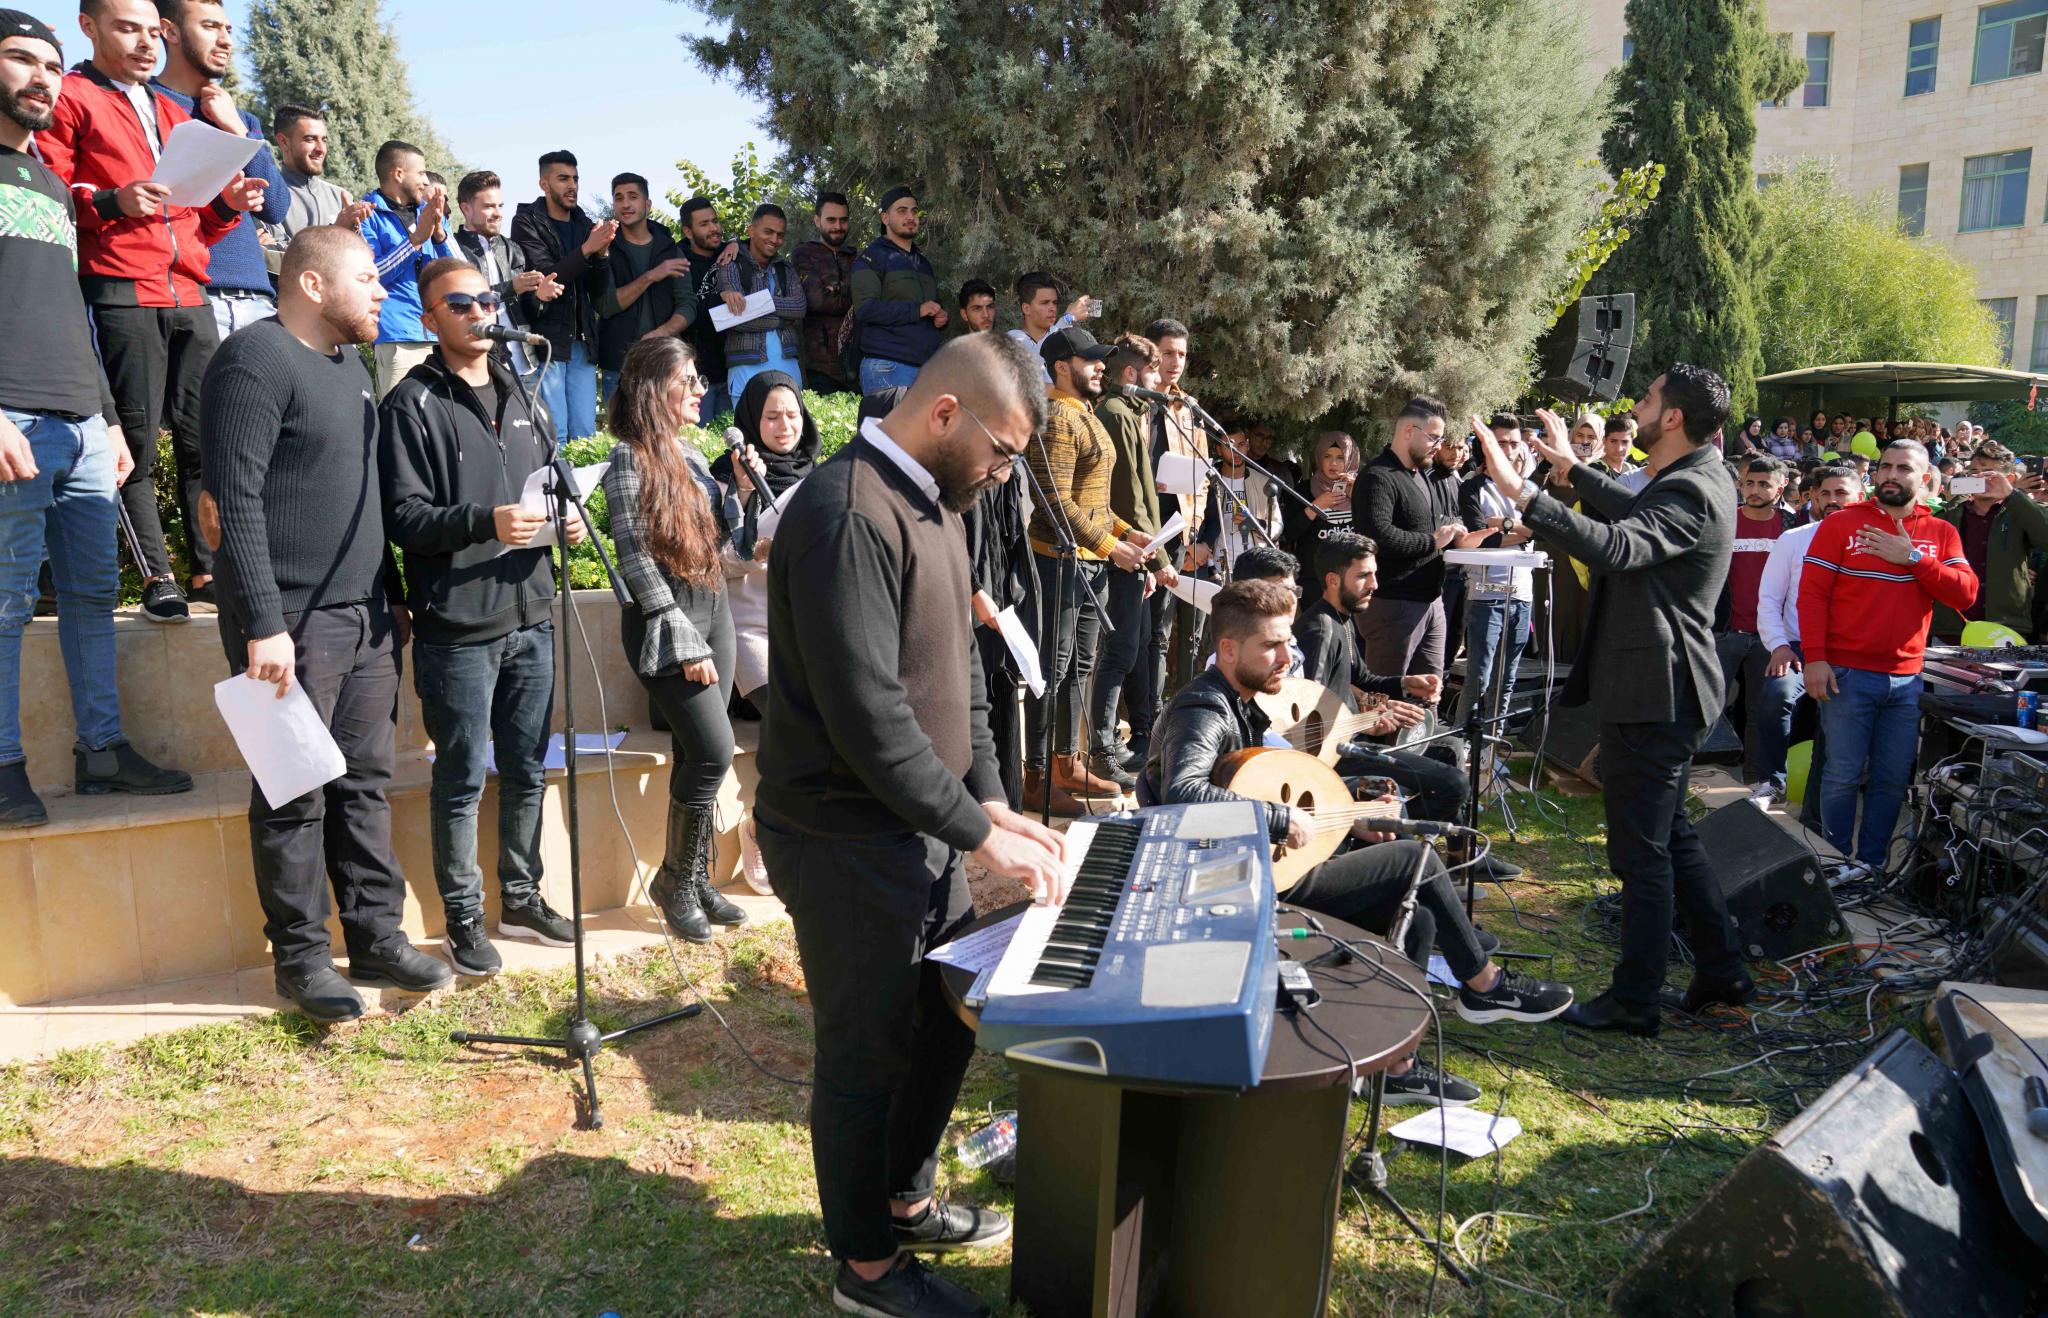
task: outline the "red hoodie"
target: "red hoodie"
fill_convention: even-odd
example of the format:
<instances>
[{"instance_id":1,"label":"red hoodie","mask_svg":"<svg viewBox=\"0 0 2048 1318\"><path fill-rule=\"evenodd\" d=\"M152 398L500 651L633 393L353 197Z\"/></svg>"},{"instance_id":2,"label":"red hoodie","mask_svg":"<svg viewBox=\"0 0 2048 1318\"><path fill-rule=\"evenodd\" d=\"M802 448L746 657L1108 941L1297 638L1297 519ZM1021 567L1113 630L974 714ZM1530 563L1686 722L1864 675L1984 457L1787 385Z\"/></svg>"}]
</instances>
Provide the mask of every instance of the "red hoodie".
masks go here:
<instances>
[{"instance_id":1,"label":"red hoodie","mask_svg":"<svg viewBox=\"0 0 2048 1318\"><path fill-rule=\"evenodd\" d=\"M1855 535L1866 526L1892 531L1895 523L1881 504L1871 501L1842 509L1820 523L1805 557L1798 597L1798 613L1805 661L1893 675L1920 673L1935 601L1962 612L1975 599L1979 583L1965 556L1957 529L1917 504L1899 526L1922 553L1918 564L1898 565L1855 547Z\"/></svg>"},{"instance_id":2,"label":"red hoodie","mask_svg":"<svg viewBox=\"0 0 2048 1318\"><path fill-rule=\"evenodd\" d=\"M88 62L77 65L64 79L51 128L36 134L36 145L46 164L72 191L78 222L79 271L87 302L98 305L163 307L203 305L211 245L233 230L242 216L218 197L206 207L166 207L155 216L137 219L122 214L115 197L120 187L152 177L156 161L135 110L122 89ZM168 141L174 127L191 117L162 95L150 89L160 140Z\"/></svg>"}]
</instances>

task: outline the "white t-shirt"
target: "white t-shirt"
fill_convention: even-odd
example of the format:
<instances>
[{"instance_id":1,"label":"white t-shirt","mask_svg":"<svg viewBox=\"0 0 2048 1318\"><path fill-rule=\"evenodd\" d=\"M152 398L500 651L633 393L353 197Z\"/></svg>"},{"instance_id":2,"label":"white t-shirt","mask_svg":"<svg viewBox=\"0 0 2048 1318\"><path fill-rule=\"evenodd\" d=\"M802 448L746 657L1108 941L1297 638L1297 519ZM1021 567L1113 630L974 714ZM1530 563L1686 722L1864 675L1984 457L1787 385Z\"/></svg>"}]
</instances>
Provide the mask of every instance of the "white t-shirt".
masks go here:
<instances>
[{"instance_id":1,"label":"white t-shirt","mask_svg":"<svg viewBox=\"0 0 2048 1318\"><path fill-rule=\"evenodd\" d=\"M163 147L160 136L153 94L146 84L122 84L124 92L136 114L151 148L153 157L160 159Z\"/></svg>"}]
</instances>

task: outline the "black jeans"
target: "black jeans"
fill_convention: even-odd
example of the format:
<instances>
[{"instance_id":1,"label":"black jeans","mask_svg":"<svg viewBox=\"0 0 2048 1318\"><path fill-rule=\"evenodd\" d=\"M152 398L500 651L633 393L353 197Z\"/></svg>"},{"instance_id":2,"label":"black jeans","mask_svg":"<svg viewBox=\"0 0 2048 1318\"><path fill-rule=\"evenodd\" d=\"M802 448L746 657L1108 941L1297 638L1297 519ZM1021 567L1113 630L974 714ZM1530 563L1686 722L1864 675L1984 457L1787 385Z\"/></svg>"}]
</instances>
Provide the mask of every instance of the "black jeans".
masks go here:
<instances>
[{"instance_id":1,"label":"black jeans","mask_svg":"<svg viewBox=\"0 0 2048 1318\"><path fill-rule=\"evenodd\" d=\"M1033 632L1047 686L1045 698L1027 697L1025 763L1043 768L1045 753L1045 719L1054 719L1051 752L1055 757L1072 754L1080 749L1080 725L1100 636L1099 622L1093 608L1087 603L1083 584L1102 593L1105 564L1079 561L1063 564L1061 559L1033 553L1033 562L1038 575L1040 612Z\"/></svg>"},{"instance_id":2,"label":"black jeans","mask_svg":"<svg viewBox=\"0 0 2048 1318\"><path fill-rule=\"evenodd\" d=\"M1409 813L1416 819L1440 822L1456 822L1469 793L1468 776L1451 765L1417 752L1379 749L1369 753L1342 755L1337 766L1339 773L1347 778L1377 776L1391 779L1409 795Z\"/></svg>"},{"instance_id":3,"label":"black jeans","mask_svg":"<svg viewBox=\"0 0 2048 1318\"><path fill-rule=\"evenodd\" d=\"M144 561L136 566L148 576L165 576L171 571L157 504L155 469L157 437L166 420L173 439L177 503L184 523L189 566L194 575L211 575L213 555L201 534L197 511L200 493L200 392L206 369L219 343L211 306L203 304L179 308L96 306L92 309L98 347L135 470L120 488L120 497L143 550Z\"/></svg>"},{"instance_id":4,"label":"black jeans","mask_svg":"<svg viewBox=\"0 0 2048 1318\"><path fill-rule=\"evenodd\" d=\"M1610 870L1622 881L1621 951L1610 991L1616 1000L1635 1008L1655 1008L1664 981L1671 948L1674 908L1683 915L1696 972L1718 982L1734 981L1743 972L1736 932L1715 872L1685 811L1692 758L1706 735L1696 718L1677 723L1602 723L1598 755L1607 823Z\"/></svg>"},{"instance_id":5,"label":"black jeans","mask_svg":"<svg viewBox=\"0 0 2048 1318\"><path fill-rule=\"evenodd\" d=\"M946 1002L937 967L923 957L974 918L959 854L933 839L912 833L856 838L814 836L765 810L756 815L757 836L775 892L790 912L814 1016L814 1086L810 1117L814 1163L827 1242L834 1257L864 1262L886 1259L896 1251L889 1203L915 1203L933 1189L939 1147L973 1049L974 1037Z\"/></svg>"},{"instance_id":6,"label":"black jeans","mask_svg":"<svg viewBox=\"0 0 2048 1318\"><path fill-rule=\"evenodd\" d=\"M1318 866L1280 897L1281 901L1382 933L1391 930L1421 855L1424 867L1415 913L1401 951L1424 966L1432 947L1441 950L1455 977L1462 982L1476 977L1488 963L1442 860L1421 841L1398 841L1357 847Z\"/></svg>"},{"instance_id":7,"label":"black jeans","mask_svg":"<svg viewBox=\"0 0 2048 1318\"><path fill-rule=\"evenodd\" d=\"M331 885L350 956L387 953L407 942L399 928L406 888L392 849L390 813L385 790L393 769L401 662L391 607L381 599L285 615L287 628L296 645L296 678L333 734L347 765L343 777L274 809L252 783L248 814L253 867L274 961L279 968L303 971L331 964L331 947L325 923L329 910L323 878ZM218 628L232 672L247 670L247 637L224 607Z\"/></svg>"},{"instance_id":8,"label":"black jeans","mask_svg":"<svg viewBox=\"0 0 2048 1318\"><path fill-rule=\"evenodd\" d=\"M1149 656L1152 627L1144 591L1146 573L1108 569L1106 607L1114 631L1102 640L1102 657L1095 673L1091 701L1089 749L1106 752L1116 747L1119 703L1128 699L1133 740L1149 739L1150 726L1156 717L1156 698L1151 689L1152 664L1140 662L1141 655Z\"/></svg>"},{"instance_id":9,"label":"black jeans","mask_svg":"<svg viewBox=\"0 0 2048 1318\"><path fill-rule=\"evenodd\" d=\"M673 752L670 785L671 802L689 808L710 809L733 759L734 741L728 711L735 669L735 641L730 609L720 593L714 614L698 623L711 647L719 681L709 685L696 683L677 674L640 679L671 731ZM646 620L637 608L627 608L621 614L621 638L630 663L638 658L644 641Z\"/></svg>"},{"instance_id":10,"label":"black jeans","mask_svg":"<svg viewBox=\"0 0 2048 1318\"><path fill-rule=\"evenodd\" d=\"M1000 634L989 628L977 625L974 632L982 663L989 709L989 723L999 770L1009 803L1014 808L1021 806L1023 749L1023 716L1017 681L1013 673L1014 663Z\"/></svg>"},{"instance_id":11,"label":"black jeans","mask_svg":"<svg viewBox=\"0 0 2048 1318\"><path fill-rule=\"evenodd\" d=\"M1444 664L1446 669L1457 657L1465 641L1466 627L1466 606L1468 595L1468 578L1463 568L1449 567L1445 572L1441 591L1445 612Z\"/></svg>"},{"instance_id":12,"label":"black jeans","mask_svg":"<svg viewBox=\"0 0 2048 1318\"><path fill-rule=\"evenodd\" d=\"M1152 628L1151 685L1153 721L1173 693L1190 681L1199 671L1203 614L1168 590L1156 590L1149 602ZM1133 723L1133 742L1141 747L1148 744L1152 729L1149 724L1141 729ZM1176 557L1177 551L1169 550L1169 557Z\"/></svg>"}]
</instances>

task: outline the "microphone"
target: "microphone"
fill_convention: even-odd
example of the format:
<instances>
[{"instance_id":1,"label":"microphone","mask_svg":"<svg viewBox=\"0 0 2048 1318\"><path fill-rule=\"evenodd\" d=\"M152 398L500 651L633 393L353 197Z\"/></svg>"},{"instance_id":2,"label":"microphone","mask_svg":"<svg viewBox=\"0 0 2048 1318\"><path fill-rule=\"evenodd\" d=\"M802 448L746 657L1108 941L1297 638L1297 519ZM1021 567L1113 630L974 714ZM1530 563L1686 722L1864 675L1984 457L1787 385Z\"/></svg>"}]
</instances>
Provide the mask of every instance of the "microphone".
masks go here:
<instances>
[{"instance_id":1,"label":"microphone","mask_svg":"<svg viewBox=\"0 0 2048 1318\"><path fill-rule=\"evenodd\" d=\"M1399 837L1466 836L1479 836L1478 831L1457 823L1395 818L1381 819L1367 819L1362 821L1369 830Z\"/></svg>"},{"instance_id":2,"label":"microphone","mask_svg":"<svg viewBox=\"0 0 2048 1318\"><path fill-rule=\"evenodd\" d=\"M1172 405L1180 401L1180 397L1160 391L1148 389L1134 384L1118 385L1118 392L1125 397L1168 405Z\"/></svg>"},{"instance_id":3,"label":"microphone","mask_svg":"<svg viewBox=\"0 0 2048 1318\"><path fill-rule=\"evenodd\" d=\"M546 346L547 340L541 335L491 323L472 323L468 329L472 338L505 343L514 343L535 347Z\"/></svg>"}]
</instances>

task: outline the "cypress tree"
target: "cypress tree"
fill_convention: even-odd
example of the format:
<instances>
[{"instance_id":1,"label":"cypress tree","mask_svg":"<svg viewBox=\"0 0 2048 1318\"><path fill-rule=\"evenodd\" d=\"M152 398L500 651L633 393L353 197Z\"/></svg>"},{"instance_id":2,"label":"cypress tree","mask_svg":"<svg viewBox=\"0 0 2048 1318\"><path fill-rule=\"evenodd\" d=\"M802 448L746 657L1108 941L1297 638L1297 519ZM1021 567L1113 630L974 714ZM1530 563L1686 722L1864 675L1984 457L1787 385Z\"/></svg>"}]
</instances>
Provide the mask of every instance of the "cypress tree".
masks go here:
<instances>
[{"instance_id":1,"label":"cypress tree","mask_svg":"<svg viewBox=\"0 0 2048 1318\"><path fill-rule=\"evenodd\" d=\"M1573 0L1148 0L1075 0L1059 5L1002 5L966 0L820 5L810 0L694 0L720 33L691 43L699 62L760 96L794 175L808 186L878 194L907 181L926 210L931 255L949 286L976 274L1007 290L1018 273L1038 268L1106 303L1098 338L1169 315L1191 325L1200 388L1266 416L1306 419L1428 387L1457 400L1503 400L1518 393L1568 251L1598 207L1594 154L1603 117L1600 90L1586 81L1583 20ZM854 216L860 242L878 231L871 211Z\"/></svg>"},{"instance_id":2,"label":"cypress tree","mask_svg":"<svg viewBox=\"0 0 2048 1318\"><path fill-rule=\"evenodd\" d=\"M1684 360L1718 371L1729 381L1736 416L1753 412L1762 357L1755 296L1759 278L1758 230L1763 216L1754 181L1755 108L1760 101L1786 95L1804 79L1804 65L1770 37L1759 0L1630 0L1624 14L1635 51L1613 74L1614 115L1603 140L1603 159L1611 174L1658 161L1666 170L1660 196L1599 282L1605 290L1637 292L1640 332L1630 374L1630 391L1639 393L1667 363Z\"/></svg>"},{"instance_id":3,"label":"cypress tree","mask_svg":"<svg viewBox=\"0 0 2048 1318\"><path fill-rule=\"evenodd\" d=\"M455 179L462 167L415 104L396 36L380 15L378 0L252 0L246 37L251 69L260 94L252 108L268 130L273 106L295 102L323 109L331 136L326 177L359 196L375 187L374 158L383 141L400 138L423 150L429 167Z\"/></svg>"}]
</instances>

